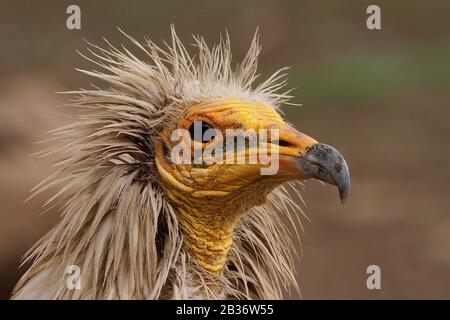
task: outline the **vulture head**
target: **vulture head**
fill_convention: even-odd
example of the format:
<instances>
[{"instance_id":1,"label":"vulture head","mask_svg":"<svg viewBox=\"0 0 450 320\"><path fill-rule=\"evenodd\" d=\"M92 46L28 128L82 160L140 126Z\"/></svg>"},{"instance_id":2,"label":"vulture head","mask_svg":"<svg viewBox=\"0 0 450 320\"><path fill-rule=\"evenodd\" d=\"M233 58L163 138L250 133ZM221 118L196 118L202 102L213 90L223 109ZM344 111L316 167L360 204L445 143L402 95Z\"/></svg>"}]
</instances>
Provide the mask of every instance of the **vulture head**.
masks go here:
<instances>
[{"instance_id":1,"label":"vulture head","mask_svg":"<svg viewBox=\"0 0 450 320\"><path fill-rule=\"evenodd\" d=\"M260 49L257 34L243 62L232 68L229 37L210 49L201 37L194 37L197 53L195 58L190 55L172 28L172 40L164 49L147 39L144 45L125 34L143 58L123 47L119 49L107 42L106 48L90 44L89 58L101 71L79 70L108 84L103 88L83 89L69 93L74 96L71 104L77 112L75 122L52 132L55 142L40 155L55 157L59 170L35 188L35 194L54 187L58 191L45 205L55 204L62 209L62 220L30 250L25 261L33 262L15 289L13 298L96 299L234 298L279 299L286 290L297 288L293 256L298 249L289 234L298 222L298 181L314 178L337 186L341 201L347 197L350 181L346 162L337 150L295 129L283 120L278 108L292 97L281 89L285 86L284 67L255 87L257 60ZM78 286L70 287L66 280L75 266L79 272Z\"/></svg>"}]
</instances>

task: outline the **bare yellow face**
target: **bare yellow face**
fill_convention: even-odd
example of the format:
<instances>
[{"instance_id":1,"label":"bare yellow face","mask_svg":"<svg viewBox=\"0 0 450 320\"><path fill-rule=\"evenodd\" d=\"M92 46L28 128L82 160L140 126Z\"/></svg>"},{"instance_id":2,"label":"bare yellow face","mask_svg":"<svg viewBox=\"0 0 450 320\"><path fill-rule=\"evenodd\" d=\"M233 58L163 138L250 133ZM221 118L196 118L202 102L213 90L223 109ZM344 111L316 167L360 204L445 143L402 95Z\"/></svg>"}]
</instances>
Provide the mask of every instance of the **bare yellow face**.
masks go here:
<instances>
[{"instance_id":1,"label":"bare yellow face","mask_svg":"<svg viewBox=\"0 0 450 320\"><path fill-rule=\"evenodd\" d=\"M213 272L221 270L226 260L226 254L230 246L233 227L240 215L253 206L263 203L268 193L281 183L295 179L304 179L310 177L298 168L296 159L305 153L309 146L318 142L297 131L285 123L278 113L272 107L260 102L231 99L212 99L187 108L176 124L169 124L156 148L156 163L164 189L176 208L178 212L188 248L202 267ZM192 151L189 163L175 164L170 155L180 140L173 141L172 132L177 129L183 129L191 135L188 148ZM237 135L254 132L258 140L256 147L250 142L239 147L235 145L232 149L226 148L230 130L234 130ZM205 160L209 154L217 155L217 152L206 152L210 150L225 150L221 162L217 161L194 163L194 148L201 151ZM192 135L192 127L195 122L202 124L202 129L214 129L217 134L205 138L195 139ZM275 174L263 175L261 169L277 165ZM265 160L258 156L263 151L267 151ZM268 133L263 139L258 135L263 132Z\"/></svg>"},{"instance_id":2,"label":"bare yellow face","mask_svg":"<svg viewBox=\"0 0 450 320\"><path fill-rule=\"evenodd\" d=\"M157 157L159 169L162 178L184 190L193 196L225 196L249 186L254 183L264 181L271 182L275 181L279 183L287 180L302 178L302 174L295 166L295 161L291 161L294 166L290 166L290 160L303 154L309 146L317 141L297 131L285 123L279 114L271 107L265 104L257 102L231 99L214 99L197 104L187 109L185 113L174 127L164 130L161 144L157 149ZM167 156L173 148L180 141L171 141L171 134L174 129L184 129L189 132L195 121L205 124L210 128L218 131L220 138L215 137L201 141L191 138L192 160L194 156L194 148L202 150L203 156L209 155L208 149L213 149L219 144L226 147L226 139L230 139L228 131L233 130L239 135L253 130L257 135L264 130L267 130L267 144L259 138L257 147L248 146L241 148L235 147L233 159L229 159L229 150L224 151L221 164L217 162L197 164L190 163L182 165L174 165L167 161ZM261 175L261 168L270 166L260 159L259 152L263 152L264 147L267 151L268 159L273 154L279 154L281 163L278 174L266 175ZM278 137L274 140L271 133L278 131ZM256 164L250 160L251 155L257 158Z\"/></svg>"}]
</instances>

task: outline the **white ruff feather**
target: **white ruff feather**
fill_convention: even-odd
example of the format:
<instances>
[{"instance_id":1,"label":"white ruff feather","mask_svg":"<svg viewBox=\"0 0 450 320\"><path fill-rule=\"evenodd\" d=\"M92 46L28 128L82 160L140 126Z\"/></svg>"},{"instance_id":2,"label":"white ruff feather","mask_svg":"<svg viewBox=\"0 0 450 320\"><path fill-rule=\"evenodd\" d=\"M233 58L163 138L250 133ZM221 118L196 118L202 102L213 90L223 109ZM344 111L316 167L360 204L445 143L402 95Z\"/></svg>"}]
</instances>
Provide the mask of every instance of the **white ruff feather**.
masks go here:
<instances>
[{"instance_id":1,"label":"white ruff feather","mask_svg":"<svg viewBox=\"0 0 450 320\"><path fill-rule=\"evenodd\" d=\"M257 59L260 49L257 34L243 62L234 71L231 67L231 52L228 37L210 50L201 37L194 37L198 52L196 61L190 56L172 28L172 41L164 50L148 40L142 45L132 38L128 38L147 57L142 61L124 47L120 50L110 45L105 49L92 45L93 62L105 72L79 70L84 73L107 82L112 87L104 89L81 90L69 93L76 95L72 105L81 111L74 123L52 132L58 145L42 152L41 156L55 156L60 170L33 189L35 194L56 186L61 189L45 205L55 204L62 208L62 220L31 249L26 260L34 262L16 287L13 298L103 299L224 298L279 299L284 291L297 288L292 255L293 244L283 220L294 226L300 222L291 220L301 211L290 194L296 194L297 187L288 193L288 183L272 192L266 205L253 208L243 216L234 231L234 241L228 256L228 262L218 278L213 278L195 264L183 247L183 238L178 226L177 213L167 200L159 182L154 163L153 145L162 127L169 121L174 121L182 109L204 99L215 97L241 98L262 101L276 108L281 103L287 103L290 95L276 92L286 84L282 68L256 88L252 88L256 75ZM68 290L66 267L74 264L81 268L81 290Z\"/></svg>"}]
</instances>

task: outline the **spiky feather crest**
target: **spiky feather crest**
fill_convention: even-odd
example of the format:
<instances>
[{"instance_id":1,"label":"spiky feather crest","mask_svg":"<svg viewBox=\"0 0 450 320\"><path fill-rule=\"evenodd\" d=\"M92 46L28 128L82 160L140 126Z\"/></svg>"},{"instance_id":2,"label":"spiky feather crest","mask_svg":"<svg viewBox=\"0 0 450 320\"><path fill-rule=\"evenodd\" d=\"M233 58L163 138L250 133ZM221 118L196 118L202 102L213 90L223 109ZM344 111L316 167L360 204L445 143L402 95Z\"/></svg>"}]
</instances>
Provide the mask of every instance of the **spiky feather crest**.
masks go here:
<instances>
[{"instance_id":1,"label":"spiky feather crest","mask_svg":"<svg viewBox=\"0 0 450 320\"><path fill-rule=\"evenodd\" d=\"M72 106L82 110L75 122L53 131L52 147L40 153L41 156L55 156L60 170L33 189L35 195L55 186L60 189L45 205L62 207L62 220L30 249L25 261L33 261L32 266L23 277L15 289L15 298L148 299L175 298L207 298L274 299L282 298L283 291L296 287L290 232L283 222L286 218L294 227L301 211L292 195L297 193L298 187L288 191L290 184L285 184L271 193L266 205L253 208L242 217L234 231L233 242L226 265L219 277L213 277L196 265L184 248L176 211L165 197L154 166L154 142L163 126L177 117L182 109L202 100L214 97L235 97L262 101L276 108L290 99L289 93L277 93L286 84L282 68L255 88L254 84L260 47L257 32L245 58L236 68L232 68L230 43L228 35L210 50L202 37L193 37L198 51L197 59L191 57L172 27L172 41L163 49L147 39L144 46L124 33L127 38L146 55L148 61L141 60L123 46L120 51L108 42L106 49L90 44L91 60L104 71L79 71L110 84L109 88L82 89L68 93L75 95ZM66 266L77 265L81 270L81 290L69 290L66 284Z\"/></svg>"}]
</instances>

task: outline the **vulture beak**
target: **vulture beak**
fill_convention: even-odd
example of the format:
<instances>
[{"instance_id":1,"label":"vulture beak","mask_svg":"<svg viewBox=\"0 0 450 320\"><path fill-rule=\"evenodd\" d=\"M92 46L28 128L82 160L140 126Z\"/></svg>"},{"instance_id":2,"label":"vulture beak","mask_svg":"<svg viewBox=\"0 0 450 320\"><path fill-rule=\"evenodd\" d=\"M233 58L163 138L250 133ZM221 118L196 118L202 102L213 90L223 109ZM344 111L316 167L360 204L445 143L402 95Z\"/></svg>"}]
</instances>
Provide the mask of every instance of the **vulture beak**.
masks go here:
<instances>
[{"instance_id":1,"label":"vulture beak","mask_svg":"<svg viewBox=\"0 0 450 320\"><path fill-rule=\"evenodd\" d=\"M277 126L280 133L278 144L288 146L285 148L280 148L281 154L288 157L281 158L280 168L285 168L283 174L293 174L293 179L301 179L314 178L327 183L337 186L341 202L344 204L349 193L350 183L350 176L348 167L345 159L336 149L328 145L321 143L305 134L285 125Z\"/></svg>"},{"instance_id":2,"label":"vulture beak","mask_svg":"<svg viewBox=\"0 0 450 320\"><path fill-rule=\"evenodd\" d=\"M344 204L349 192L350 184L350 176L348 167L346 162L342 155L334 148L328 145L320 143L316 143L309 146L304 154L298 158L297 163L300 170L309 176L333 185L337 186L341 202Z\"/></svg>"}]
</instances>

